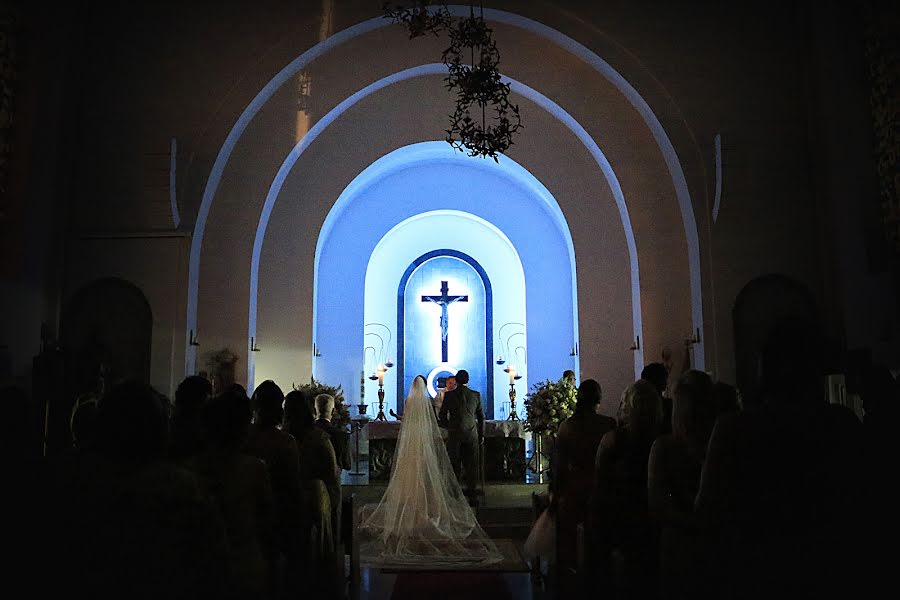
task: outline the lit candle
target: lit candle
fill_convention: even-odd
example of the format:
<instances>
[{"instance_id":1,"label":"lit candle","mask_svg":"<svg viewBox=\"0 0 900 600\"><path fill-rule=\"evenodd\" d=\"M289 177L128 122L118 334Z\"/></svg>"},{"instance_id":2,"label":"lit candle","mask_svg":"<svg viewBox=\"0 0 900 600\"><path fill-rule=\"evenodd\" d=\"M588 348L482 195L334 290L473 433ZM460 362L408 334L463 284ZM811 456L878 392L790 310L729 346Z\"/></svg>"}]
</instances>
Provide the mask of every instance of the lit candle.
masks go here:
<instances>
[{"instance_id":1,"label":"lit candle","mask_svg":"<svg viewBox=\"0 0 900 600\"><path fill-rule=\"evenodd\" d=\"M383 380L385 369L383 365L379 365L378 370L378 374L379 386L383 385Z\"/></svg>"},{"instance_id":2,"label":"lit candle","mask_svg":"<svg viewBox=\"0 0 900 600\"><path fill-rule=\"evenodd\" d=\"M514 384L515 375L515 371L514 367L511 366L509 370L509 378L510 384Z\"/></svg>"}]
</instances>

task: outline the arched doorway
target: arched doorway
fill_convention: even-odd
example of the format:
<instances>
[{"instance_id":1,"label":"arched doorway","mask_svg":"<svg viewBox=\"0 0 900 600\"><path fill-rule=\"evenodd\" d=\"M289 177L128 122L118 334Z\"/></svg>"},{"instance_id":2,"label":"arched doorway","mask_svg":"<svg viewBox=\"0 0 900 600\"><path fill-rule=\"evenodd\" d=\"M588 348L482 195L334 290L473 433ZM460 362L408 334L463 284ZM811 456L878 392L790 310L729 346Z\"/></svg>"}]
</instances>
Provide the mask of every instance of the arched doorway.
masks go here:
<instances>
[{"instance_id":1,"label":"arched doorway","mask_svg":"<svg viewBox=\"0 0 900 600\"><path fill-rule=\"evenodd\" d=\"M778 322L793 319L804 322L811 322L820 327L819 309L810 291L800 282L781 274L770 274L751 280L738 294L732 312L734 328L736 383L746 403L751 404L759 402L759 365L762 349L774 325Z\"/></svg>"},{"instance_id":2,"label":"arched doorway","mask_svg":"<svg viewBox=\"0 0 900 600\"><path fill-rule=\"evenodd\" d=\"M48 433L48 450L52 447L65 447L69 445L69 414L74 401L79 395L96 391L100 385L108 386L125 379L149 382L153 317L149 303L141 290L130 282L117 278L102 278L89 283L74 293L66 304L61 321L60 341L66 357L66 398L57 399L49 410Z\"/></svg>"}]
</instances>

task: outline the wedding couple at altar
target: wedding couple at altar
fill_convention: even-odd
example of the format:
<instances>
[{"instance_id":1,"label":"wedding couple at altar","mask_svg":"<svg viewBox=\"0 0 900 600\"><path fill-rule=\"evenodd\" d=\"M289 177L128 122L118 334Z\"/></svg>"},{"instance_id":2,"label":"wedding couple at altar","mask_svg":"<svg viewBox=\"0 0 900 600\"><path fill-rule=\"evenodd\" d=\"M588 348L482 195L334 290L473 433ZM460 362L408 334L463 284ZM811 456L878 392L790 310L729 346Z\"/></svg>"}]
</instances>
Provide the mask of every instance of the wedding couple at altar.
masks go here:
<instances>
[{"instance_id":1,"label":"wedding couple at altar","mask_svg":"<svg viewBox=\"0 0 900 600\"><path fill-rule=\"evenodd\" d=\"M426 390L426 379L420 375L415 378L407 396L389 484L380 502L375 506L364 507L361 517L360 557L364 564L377 566L420 567L432 568L492 564L502 560L502 555L478 523L473 509L481 447L483 443L484 419L479 393L468 388L468 373L462 369L456 375L457 388L445 394L437 415ZM459 479L460 469L465 473L467 495L462 489ZM438 424L448 430L446 446Z\"/></svg>"}]
</instances>

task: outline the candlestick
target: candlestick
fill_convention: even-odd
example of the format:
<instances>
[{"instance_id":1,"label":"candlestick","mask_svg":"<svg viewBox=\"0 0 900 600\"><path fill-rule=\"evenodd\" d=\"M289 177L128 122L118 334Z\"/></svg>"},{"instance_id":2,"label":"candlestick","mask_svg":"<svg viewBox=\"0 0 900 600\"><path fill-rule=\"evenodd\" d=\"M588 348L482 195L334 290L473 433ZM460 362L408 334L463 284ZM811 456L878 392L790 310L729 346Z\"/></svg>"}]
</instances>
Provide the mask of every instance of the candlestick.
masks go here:
<instances>
[{"instance_id":1,"label":"candlestick","mask_svg":"<svg viewBox=\"0 0 900 600\"><path fill-rule=\"evenodd\" d=\"M386 415L383 410L384 404L384 397L385 395L383 387L383 383L380 379L379 384L379 388L377 393L379 401L379 410L377 415L375 419L377 421L387 421Z\"/></svg>"},{"instance_id":2,"label":"candlestick","mask_svg":"<svg viewBox=\"0 0 900 600\"><path fill-rule=\"evenodd\" d=\"M515 406L516 394L515 385L511 380L510 387L509 395L510 401L510 414L507 420L517 421L520 419L517 415Z\"/></svg>"}]
</instances>

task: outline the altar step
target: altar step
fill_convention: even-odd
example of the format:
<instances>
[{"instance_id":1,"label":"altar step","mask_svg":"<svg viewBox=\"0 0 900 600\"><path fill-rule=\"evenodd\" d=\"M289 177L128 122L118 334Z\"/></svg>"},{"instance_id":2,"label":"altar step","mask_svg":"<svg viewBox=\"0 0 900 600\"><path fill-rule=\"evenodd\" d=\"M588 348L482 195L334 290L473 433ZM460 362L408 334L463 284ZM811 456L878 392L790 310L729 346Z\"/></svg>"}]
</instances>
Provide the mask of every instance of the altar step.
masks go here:
<instances>
[{"instance_id":1,"label":"altar step","mask_svg":"<svg viewBox=\"0 0 900 600\"><path fill-rule=\"evenodd\" d=\"M348 471L344 470L341 474L341 485L345 488L358 488L372 486L383 488L387 486L387 478L369 479L369 463L367 455L362 454L358 457L353 457L352 469ZM525 468L524 479L519 481L506 479L488 479L486 486L502 488L510 485L513 489L517 486L525 486L529 488L526 494L530 499L530 494L535 486L540 487L540 477L529 468ZM504 495L520 496L524 490L508 490Z\"/></svg>"}]
</instances>

